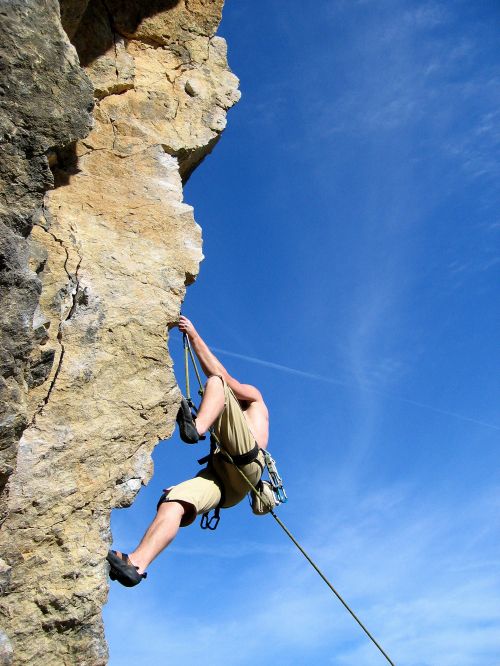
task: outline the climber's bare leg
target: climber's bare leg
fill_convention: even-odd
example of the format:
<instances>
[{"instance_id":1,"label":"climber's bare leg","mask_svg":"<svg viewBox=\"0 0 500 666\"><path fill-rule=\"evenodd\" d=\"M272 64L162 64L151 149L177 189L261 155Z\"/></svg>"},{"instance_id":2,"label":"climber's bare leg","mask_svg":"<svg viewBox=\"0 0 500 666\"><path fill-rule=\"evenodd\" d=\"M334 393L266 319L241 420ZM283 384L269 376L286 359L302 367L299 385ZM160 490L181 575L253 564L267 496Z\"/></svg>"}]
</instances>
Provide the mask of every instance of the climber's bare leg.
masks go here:
<instances>
[{"instance_id":1,"label":"climber's bare leg","mask_svg":"<svg viewBox=\"0 0 500 666\"><path fill-rule=\"evenodd\" d=\"M137 567L139 573L143 573L154 559L170 544L177 534L183 516L188 507L178 500L160 504L155 518L144 535L138 547L129 554L129 559L132 564ZM211 376L207 380L203 397L195 422L198 433L203 435L223 411L225 400L223 382L219 376Z\"/></svg>"},{"instance_id":2,"label":"climber's bare leg","mask_svg":"<svg viewBox=\"0 0 500 666\"><path fill-rule=\"evenodd\" d=\"M204 434L211 426L222 412L224 408L224 404L225 400L223 383L220 377L214 375L209 377L205 385L205 389L203 397L195 422L198 433L200 435Z\"/></svg>"},{"instance_id":3,"label":"climber's bare leg","mask_svg":"<svg viewBox=\"0 0 500 666\"><path fill-rule=\"evenodd\" d=\"M177 534L180 526L181 520L187 508L182 502L175 501L160 503L156 516L144 535L139 545L134 551L129 554L129 559L132 564L137 567L139 573L143 573L154 559L170 544Z\"/></svg>"}]
</instances>

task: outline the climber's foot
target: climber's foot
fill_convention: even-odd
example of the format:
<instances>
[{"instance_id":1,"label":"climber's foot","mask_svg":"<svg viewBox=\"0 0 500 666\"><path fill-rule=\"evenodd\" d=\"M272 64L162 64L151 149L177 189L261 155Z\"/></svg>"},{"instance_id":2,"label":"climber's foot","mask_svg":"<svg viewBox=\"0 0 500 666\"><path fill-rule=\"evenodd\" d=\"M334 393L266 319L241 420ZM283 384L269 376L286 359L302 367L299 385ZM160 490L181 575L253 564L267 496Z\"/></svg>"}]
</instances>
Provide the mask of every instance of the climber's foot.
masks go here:
<instances>
[{"instance_id":1,"label":"climber's foot","mask_svg":"<svg viewBox=\"0 0 500 666\"><path fill-rule=\"evenodd\" d=\"M188 403L186 399L182 396L180 407L176 419L179 429L180 437L185 443L194 444L198 442L200 438L200 436L196 428L196 425Z\"/></svg>"},{"instance_id":2,"label":"climber's foot","mask_svg":"<svg viewBox=\"0 0 500 666\"><path fill-rule=\"evenodd\" d=\"M126 553L120 553L119 551L109 550L106 558L110 566L109 577L110 575L111 580L116 580L126 587L132 587L138 584L147 577L147 573L138 573L138 567L134 566Z\"/></svg>"}]
</instances>

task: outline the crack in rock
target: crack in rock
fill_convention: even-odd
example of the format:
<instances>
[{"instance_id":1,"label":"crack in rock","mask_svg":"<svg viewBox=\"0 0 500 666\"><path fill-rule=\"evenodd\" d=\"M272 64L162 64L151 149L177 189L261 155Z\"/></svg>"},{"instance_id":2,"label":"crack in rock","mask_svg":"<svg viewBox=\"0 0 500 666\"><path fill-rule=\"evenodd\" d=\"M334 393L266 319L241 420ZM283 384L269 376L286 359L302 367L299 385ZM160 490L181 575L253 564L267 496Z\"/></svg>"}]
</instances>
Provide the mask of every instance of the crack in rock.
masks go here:
<instances>
[{"instance_id":1,"label":"crack in rock","mask_svg":"<svg viewBox=\"0 0 500 666\"><path fill-rule=\"evenodd\" d=\"M82 258L75 246L73 248L78 258L78 262L73 275L68 269L68 265L70 258L70 253L63 240L55 235L50 229L50 223L48 214L44 202L42 206L42 215L47 226L39 225L65 252L65 258L63 268L68 278L68 284L71 290L71 306L67 315L63 318L59 324L58 331L56 338L60 346L60 353L57 365L46 394L42 400L42 404L35 412L28 426L29 427L36 425L36 418L42 414L45 407L48 403L57 381L59 375L61 371L66 349L63 342L63 327L65 322L72 318L79 303L80 288L79 271L82 262Z\"/></svg>"}]
</instances>

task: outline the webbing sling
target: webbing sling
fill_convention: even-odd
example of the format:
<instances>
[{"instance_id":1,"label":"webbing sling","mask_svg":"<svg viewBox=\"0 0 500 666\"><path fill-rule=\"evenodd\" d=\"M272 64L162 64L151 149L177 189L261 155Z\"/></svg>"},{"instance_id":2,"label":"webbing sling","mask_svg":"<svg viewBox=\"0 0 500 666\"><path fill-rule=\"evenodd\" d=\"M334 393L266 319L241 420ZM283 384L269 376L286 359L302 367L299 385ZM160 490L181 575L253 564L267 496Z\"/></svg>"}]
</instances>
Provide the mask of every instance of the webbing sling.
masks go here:
<instances>
[{"instance_id":1,"label":"webbing sling","mask_svg":"<svg viewBox=\"0 0 500 666\"><path fill-rule=\"evenodd\" d=\"M391 666L396 666L381 646L361 621L324 574L276 514L267 500L252 483L240 468L234 462L234 460L228 452L224 450L212 429L211 430L211 440L214 439L218 447L224 454L227 460L233 463L238 472L242 477L250 489L260 498L264 505L269 508L269 512L281 528L303 555L349 613L385 658ZM199 395L203 397L203 387L196 363L187 334L183 333L183 338L185 357L186 383L186 390L189 394L189 373L188 354L189 354L196 373L199 384ZM190 399L189 395L185 397L189 403ZM220 509L220 503L216 510ZM217 513L217 524L219 518Z\"/></svg>"}]
</instances>

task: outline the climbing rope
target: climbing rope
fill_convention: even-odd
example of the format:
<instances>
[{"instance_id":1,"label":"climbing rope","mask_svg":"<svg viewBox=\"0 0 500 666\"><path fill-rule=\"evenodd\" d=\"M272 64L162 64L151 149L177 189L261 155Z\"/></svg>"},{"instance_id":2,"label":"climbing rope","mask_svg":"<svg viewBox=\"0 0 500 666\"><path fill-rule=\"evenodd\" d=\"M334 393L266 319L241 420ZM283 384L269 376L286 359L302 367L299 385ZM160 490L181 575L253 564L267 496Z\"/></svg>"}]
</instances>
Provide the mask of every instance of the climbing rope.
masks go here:
<instances>
[{"instance_id":1,"label":"climbing rope","mask_svg":"<svg viewBox=\"0 0 500 666\"><path fill-rule=\"evenodd\" d=\"M326 576L296 539L286 526L276 514L269 502L252 483L245 474L234 462L231 456L221 445L220 441L211 428L210 430L211 434L226 459L233 464L235 468L244 480L253 493L257 495L265 506L269 507L269 512L281 528L326 584L385 658L391 666L395 666L395 664L370 632L357 616ZM199 385L198 393L202 397L204 392L201 378L191 346L188 336L184 332L183 339L186 380L186 398L189 404L196 409L190 396L189 375L189 356L191 360L197 377Z\"/></svg>"}]
</instances>

